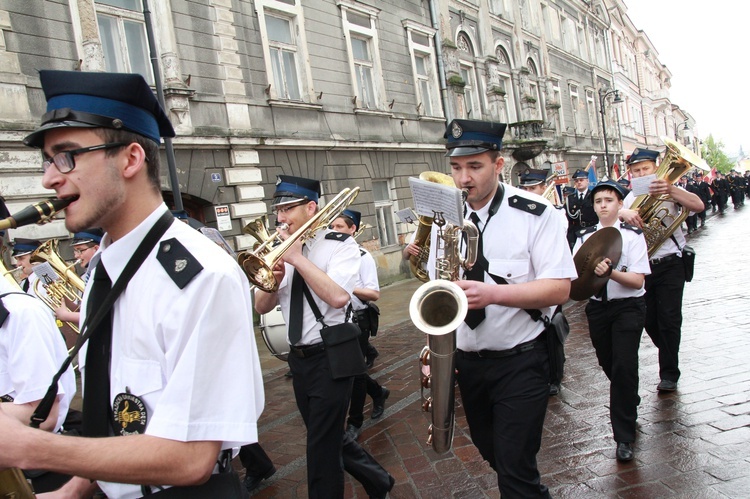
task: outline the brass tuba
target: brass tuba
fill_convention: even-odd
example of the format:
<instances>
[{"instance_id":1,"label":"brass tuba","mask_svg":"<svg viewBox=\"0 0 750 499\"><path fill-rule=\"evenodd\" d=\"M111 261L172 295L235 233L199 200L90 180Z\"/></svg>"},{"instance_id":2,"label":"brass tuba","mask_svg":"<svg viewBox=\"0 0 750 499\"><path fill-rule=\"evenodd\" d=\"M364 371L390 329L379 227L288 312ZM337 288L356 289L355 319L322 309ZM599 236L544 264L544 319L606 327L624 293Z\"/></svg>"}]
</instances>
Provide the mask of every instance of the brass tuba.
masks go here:
<instances>
[{"instance_id":1,"label":"brass tuba","mask_svg":"<svg viewBox=\"0 0 750 499\"><path fill-rule=\"evenodd\" d=\"M421 248L418 255L411 255L409 259L410 269L413 275L422 282L427 282L431 279L425 267L430 255L430 237L433 218L426 216L418 216L418 226L413 243ZM455 183L450 175L434 171L426 171L419 174L419 179L444 185L455 187Z\"/></svg>"},{"instance_id":2,"label":"brass tuba","mask_svg":"<svg viewBox=\"0 0 750 499\"><path fill-rule=\"evenodd\" d=\"M436 251L436 280L424 284L417 289L411 299L409 308L411 319L417 328L428 334L428 346L424 347L420 355L421 396L424 411L432 411L432 423L428 430L428 442L438 454L450 451L453 437L455 410L455 373L456 329L464 319L468 310L465 292L453 281L458 280L459 268L470 269L477 259L479 233L477 226L466 220L461 228L446 223L438 213L433 222L438 228L438 247ZM467 243L466 258L460 257L460 243L462 236L466 237ZM423 366L430 366L430 374L426 375L422 370ZM425 397L424 390L430 389L430 397Z\"/></svg>"},{"instance_id":3,"label":"brass tuba","mask_svg":"<svg viewBox=\"0 0 750 499\"><path fill-rule=\"evenodd\" d=\"M273 269L292 245L298 240L303 241L313 236L315 232L328 227L354 200L359 192L360 188L356 187L352 189L345 188L325 206L319 209L315 215L286 239L275 245L280 240L280 236L277 232L272 235L267 231L260 230L260 234L256 237L260 242L260 238L267 238L251 251L240 252L237 257L238 262L245 272L251 283L266 292L275 292L280 284L273 275Z\"/></svg>"},{"instance_id":4,"label":"brass tuba","mask_svg":"<svg viewBox=\"0 0 750 499\"><path fill-rule=\"evenodd\" d=\"M688 210L678 205L679 213L675 216L670 215L668 208L663 203L675 203L672 199L665 195L657 197L645 194L637 197L629 209L637 211L643 223L643 230L647 243L649 257L652 257L661 246L680 226L689 214ZM665 137L661 137L667 148L666 154L655 173L658 179L663 179L672 184L676 183L679 179L691 169L703 163L700 157L677 142Z\"/></svg>"}]
</instances>

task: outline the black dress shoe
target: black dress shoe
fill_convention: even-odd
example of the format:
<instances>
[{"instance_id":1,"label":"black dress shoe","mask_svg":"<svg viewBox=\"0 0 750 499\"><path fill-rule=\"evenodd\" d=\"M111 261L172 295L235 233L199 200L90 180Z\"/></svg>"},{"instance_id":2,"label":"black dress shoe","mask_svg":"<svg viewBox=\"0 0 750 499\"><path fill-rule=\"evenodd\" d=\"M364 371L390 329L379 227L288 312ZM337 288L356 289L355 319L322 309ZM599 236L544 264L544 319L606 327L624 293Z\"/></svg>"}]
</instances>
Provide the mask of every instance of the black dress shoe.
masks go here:
<instances>
[{"instance_id":1,"label":"black dress shoe","mask_svg":"<svg viewBox=\"0 0 750 499\"><path fill-rule=\"evenodd\" d=\"M393 488L395 484L395 480L394 477L389 474L388 476L389 480L389 486L387 491L382 494L368 496L372 499L386 499L388 495L388 494Z\"/></svg>"},{"instance_id":2,"label":"black dress shoe","mask_svg":"<svg viewBox=\"0 0 750 499\"><path fill-rule=\"evenodd\" d=\"M675 381L667 380L661 380L659 384L657 386L657 390L661 392L672 392L676 391L677 387L677 383Z\"/></svg>"},{"instance_id":3,"label":"black dress shoe","mask_svg":"<svg viewBox=\"0 0 750 499\"><path fill-rule=\"evenodd\" d=\"M267 479L274 475L276 471L276 468L272 466L270 470L264 474L258 475L246 475L244 479L243 484L248 491L251 492L259 487L262 480Z\"/></svg>"},{"instance_id":4,"label":"black dress shoe","mask_svg":"<svg viewBox=\"0 0 750 499\"><path fill-rule=\"evenodd\" d=\"M621 462L627 462L633 460L634 454L631 444L627 442L620 442L617 444L616 455L616 459Z\"/></svg>"},{"instance_id":5,"label":"black dress shoe","mask_svg":"<svg viewBox=\"0 0 750 499\"><path fill-rule=\"evenodd\" d=\"M361 427L357 427L352 424L348 424L345 433L349 435L354 441L358 441L359 438L362 432L362 428Z\"/></svg>"},{"instance_id":6,"label":"black dress shoe","mask_svg":"<svg viewBox=\"0 0 750 499\"><path fill-rule=\"evenodd\" d=\"M373 399L373 407L371 417L371 419L376 419L380 418L383 414L386 400L390 395L390 391L386 388L382 386L381 396L377 397Z\"/></svg>"},{"instance_id":7,"label":"black dress shoe","mask_svg":"<svg viewBox=\"0 0 750 499\"><path fill-rule=\"evenodd\" d=\"M549 394L550 396L554 396L559 394L559 385L553 383L551 384L550 385Z\"/></svg>"}]
</instances>

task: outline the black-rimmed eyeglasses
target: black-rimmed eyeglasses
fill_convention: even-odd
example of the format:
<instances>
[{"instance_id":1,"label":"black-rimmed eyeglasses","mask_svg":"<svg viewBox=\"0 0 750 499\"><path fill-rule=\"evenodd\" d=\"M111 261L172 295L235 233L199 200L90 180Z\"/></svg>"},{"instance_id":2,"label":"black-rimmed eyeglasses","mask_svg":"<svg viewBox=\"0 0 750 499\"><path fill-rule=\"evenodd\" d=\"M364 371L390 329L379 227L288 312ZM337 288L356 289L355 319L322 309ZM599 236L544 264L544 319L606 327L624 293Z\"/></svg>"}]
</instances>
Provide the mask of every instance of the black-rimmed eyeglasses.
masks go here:
<instances>
[{"instance_id":1,"label":"black-rimmed eyeglasses","mask_svg":"<svg viewBox=\"0 0 750 499\"><path fill-rule=\"evenodd\" d=\"M75 167L75 156L82 154L99 150L105 150L124 146L129 144L125 142L117 142L113 143L108 143L92 146L60 152L48 159L45 159L42 164L42 169L45 174L53 163L59 172L65 174L71 172Z\"/></svg>"}]
</instances>

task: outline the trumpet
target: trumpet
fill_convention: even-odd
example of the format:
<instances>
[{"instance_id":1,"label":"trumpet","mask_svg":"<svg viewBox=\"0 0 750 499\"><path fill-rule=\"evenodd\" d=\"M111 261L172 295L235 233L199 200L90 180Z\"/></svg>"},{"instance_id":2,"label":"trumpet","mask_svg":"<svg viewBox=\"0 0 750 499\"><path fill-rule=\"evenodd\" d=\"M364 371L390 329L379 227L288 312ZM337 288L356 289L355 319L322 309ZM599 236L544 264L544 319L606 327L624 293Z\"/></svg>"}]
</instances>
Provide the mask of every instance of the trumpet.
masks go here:
<instances>
[{"instance_id":1,"label":"trumpet","mask_svg":"<svg viewBox=\"0 0 750 499\"><path fill-rule=\"evenodd\" d=\"M35 223L44 224L52 220L56 214L64 209L76 199L70 198L63 199L55 198L51 198L31 205L17 213L0 221L0 230L15 228Z\"/></svg>"},{"instance_id":2,"label":"trumpet","mask_svg":"<svg viewBox=\"0 0 750 499\"><path fill-rule=\"evenodd\" d=\"M464 319L468 310L467 298L464 292L454 281L458 280L459 268L470 269L475 264L478 253L479 230L471 221L464 221L462 228L449 224L438 213L433 222L438 228L436 263L437 280L428 282L419 287L411 298L409 309L411 319L417 328L428 334L428 346L423 349L420 356L421 395L424 411L432 411L432 423L428 430L428 442L437 453L444 453L451 449L454 428L455 408L455 371L456 329ZM462 235L467 238L466 258L461 258L459 248ZM430 365L430 376L424 375L421 367ZM430 398L425 397L424 389L430 389Z\"/></svg>"},{"instance_id":3,"label":"trumpet","mask_svg":"<svg viewBox=\"0 0 750 499\"><path fill-rule=\"evenodd\" d=\"M280 284L273 274L273 269L283 256L297 240L304 241L313 236L317 231L327 228L354 200L359 192L360 188L356 187L352 189L345 188L325 206L319 209L317 213L285 240L276 245L274 244L280 240L280 236L278 232L272 235L264 228L259 230L257 224L249 230L259 233L256 237L260 243L251 251L240 252L237 257L237 261L243 269L251 283L260 289L267 292L275 292Z\"/></svg>"}]
</instances>

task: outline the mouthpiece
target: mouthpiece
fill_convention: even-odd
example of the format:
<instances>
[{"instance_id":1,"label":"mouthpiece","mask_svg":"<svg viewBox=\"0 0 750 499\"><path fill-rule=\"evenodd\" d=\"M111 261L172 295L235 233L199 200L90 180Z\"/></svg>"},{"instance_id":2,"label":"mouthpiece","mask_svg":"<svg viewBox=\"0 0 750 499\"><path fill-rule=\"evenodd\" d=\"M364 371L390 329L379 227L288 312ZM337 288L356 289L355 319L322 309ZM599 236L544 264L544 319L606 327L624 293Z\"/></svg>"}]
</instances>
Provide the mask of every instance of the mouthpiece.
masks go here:
<instances>
[{"instance_id":1,"label":"mouthpiece","mask_svg":"<svg viewBox=\"0 0 750 499\"><path fill-rule=\"evenodd\" d=\"M48 223L58 212L64 209L76 199L74 198L67 198L63 199L55 198L51 198L31 205L23 209L19 212L7 218L0 220L0 230L19 227L35 223L42 224Z\"/></svg>"},{"instance_id":2,"label":"mouthpiece","mask_svg":"<svg viewBox=\"0 0 750 499\"><path fill-rule=\"evenodd\" d=\"M277 230L286 231L288 230L289 226L287 223L281 223L276 226Z\"/></svg>"}]
</instances>

